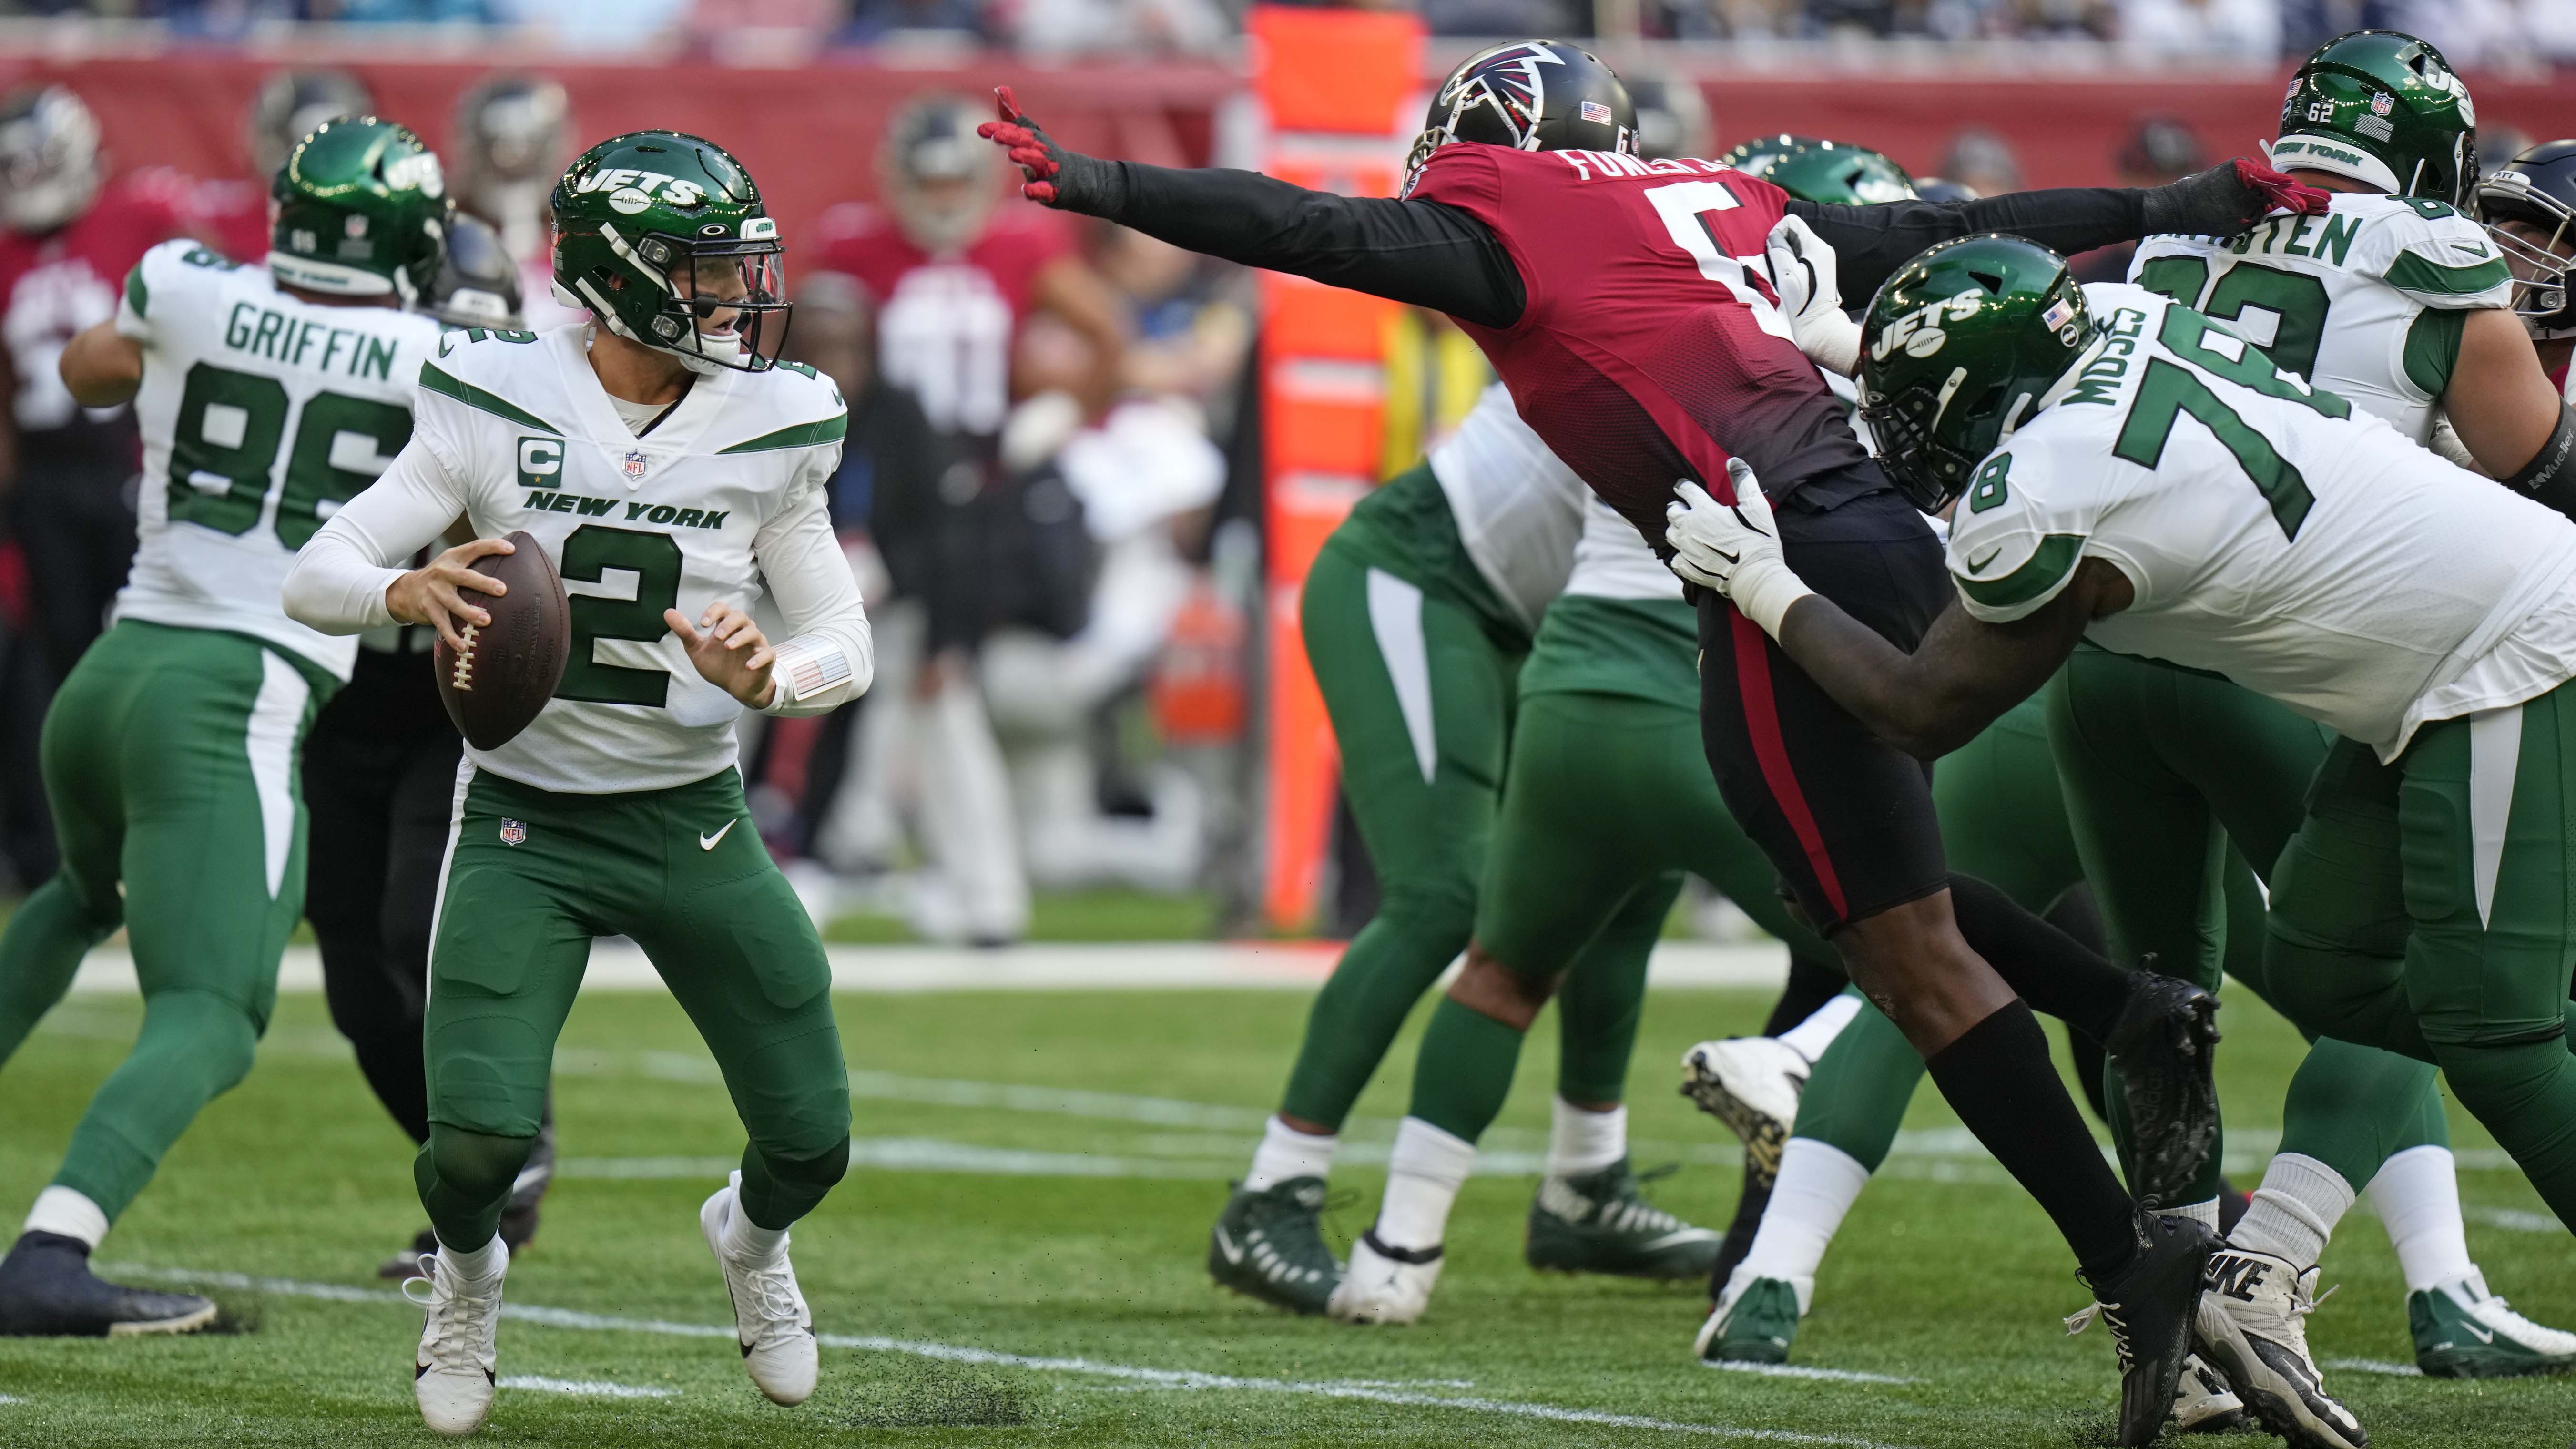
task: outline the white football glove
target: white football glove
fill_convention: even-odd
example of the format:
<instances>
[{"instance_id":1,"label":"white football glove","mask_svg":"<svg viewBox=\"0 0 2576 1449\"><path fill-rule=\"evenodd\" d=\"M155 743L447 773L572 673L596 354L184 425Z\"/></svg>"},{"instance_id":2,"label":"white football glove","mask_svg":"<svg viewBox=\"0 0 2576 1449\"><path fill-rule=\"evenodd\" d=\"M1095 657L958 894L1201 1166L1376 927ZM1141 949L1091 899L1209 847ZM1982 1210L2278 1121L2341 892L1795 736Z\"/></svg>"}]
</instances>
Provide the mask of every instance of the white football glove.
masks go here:
<instances>
[{"instance_id":1,"label":"white football glove","mask_svg":"<svg viewBox=\"0 0 2576 1449\"><path fill-rule=\"evenodd\" d=\"M1844 314L1838 284L1836 252L1800 218L1785 215L1766 237L1766 260L1781 310L1802 352L1820 367L1848 377L1856 372L1860 353L1861 327Z\"/></svg>"},{"instance_id":2,"label":"white football glove","mask_svg":"<svg viewBox=\"0 0 2576 1449\"><path fill-rule=\"evenodd\" d=\"M1787 609L1811 591L1785 563L1773 513L1750 466L1741 459L1729 459L1727 466L1737 502L1721 505L1696 482L1685 480L1678 485L1679 499L1667 507L1667 541L1676 551L1669 567L1684 580L1716 590L1733 601L1737 609L1775 638Z\"/></svg>"}]
</instances>

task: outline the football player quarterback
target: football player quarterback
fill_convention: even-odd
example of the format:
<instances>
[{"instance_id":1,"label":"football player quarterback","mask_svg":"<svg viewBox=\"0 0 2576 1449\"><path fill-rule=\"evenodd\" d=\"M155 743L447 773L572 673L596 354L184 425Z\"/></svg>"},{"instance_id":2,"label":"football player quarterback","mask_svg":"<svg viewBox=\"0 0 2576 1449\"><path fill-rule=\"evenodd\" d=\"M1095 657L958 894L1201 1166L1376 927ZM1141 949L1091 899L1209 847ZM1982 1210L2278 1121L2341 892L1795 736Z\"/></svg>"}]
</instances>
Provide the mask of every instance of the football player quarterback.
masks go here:
<instances>
[{"instance_id":1,"label":"football player quarterback","mask_svg":"<svg viewBox=\"0 0 2576 1449\"><path fill-rule=\"evenodd\" d=\"M297 551L413 437L412 380L437 348L437 322L408 309L438 269L448 209L437 158L403 127L367 118L324 125L295 148L273 182L274 241L266 267L242 267L186 241L154 247L125 279L115 321L81 333L63 353L62 379L85 407L134 402L146 445L139 551L110 629L66 679L46 719L44 773L62 844L63 872L28 898L0 936L0 1059L68 988L84 952L124 925L146 1005L136 1048L98 1092L0 1272L0 1333L118 1335L200 1329L217 1311L200 1297L123 1289L92 1276L86 1259L200 1109L246 1074L274 1003L279 958L305 898L306 841L295 754L320 705L350 676L356 645L288 617L279 595Z\"/></svg>"},{"instance_id":2,"label":"football player quarterback","mask_svg":"<svg viewBox=\"0 0 2576 1449\"><path fill-rule=\"evenodd\" d=\"M2576 1060L2569 1057L2566 912L2576 901L2559 780L2576 748L2576 724L2560 724L2561 686L2576 677L2576 527L2545 504L2568 501L2566 481L2545 477L2531 496L2487 482L2415 446L2367 410L2294 374L2199 312L2127 283L2078 288L2054 252L1990 235L1935 246L1880 289L1861 334L1863 397L1890 464L1936 489L1965 488L1946 554L1959 597L1909 654L1811 594L1786 563L1759 492L1740 486L1730 506L1689 487L1670 513L1677 572L1721 591L1877 732L1928 759L1983 725L2055 673L2081 641L2226 676L2339 733L2276 867L2264 978L2270 997L2303 1027L2434 1063L2564 1218L2576 1222L2576 1149L2561 1129L2576 1108ZM2268 1427L2305 1446L2359 1446L2360 1426L2324 1393L2300 1329L2314 1268L2231 1248L2218 1254L2192 1334Z\"/></svg>"},{"instance_id":3,"label":"football player quarterback","mask_svg":"<svg viewBox=\"0 0 2576 1449\"><path fill-rule=\"evenodd\" d=\"M846 1171L850 1119L846 1075L820 937L748 821L735 761L739 712L819 714L860 693L871 679L871 637L857 587L829 523L826 491L839 459L847 414L832 384L775 358L786 325L777 228L749 174L723 149L698 137L648 130L601 141L575 160L554 191L556 288L591 319L540 334L466 330L421 366L417 433L376 486L332 517L286 585L294 616L332 634L428 623L450 641L491 619L458 591L494 584L468 566L526 530L571 584L571 658L553 698L525 731L489 751L468 745L451 818L425 1020L430 1132L414 1168L439 1248L430 1258L414 1388L423 1419L438 1433L472 1433L490 1412L506 1249L495 1228L537 1137L555 1042L596 935L625 934L642 946L710 1045L750 1135L737 1175L705 1200L699 1220L731 1297L746 1369L763 1394L784 1405L804 1401L817 1381L816 1340L788 1255L788 1231ZM403 566L462 514L476 538L416 570ZM747 612L766 585L794 635L772 645Z\"/></svg>"}]
</instances>

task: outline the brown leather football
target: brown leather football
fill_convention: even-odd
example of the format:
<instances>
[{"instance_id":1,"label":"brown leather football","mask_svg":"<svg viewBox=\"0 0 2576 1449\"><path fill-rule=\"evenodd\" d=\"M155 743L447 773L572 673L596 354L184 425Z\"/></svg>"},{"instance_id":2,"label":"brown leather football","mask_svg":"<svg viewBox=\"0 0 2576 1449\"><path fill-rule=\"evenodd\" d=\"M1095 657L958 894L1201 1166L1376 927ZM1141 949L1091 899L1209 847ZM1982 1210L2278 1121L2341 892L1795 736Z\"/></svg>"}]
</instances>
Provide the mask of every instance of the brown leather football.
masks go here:
<instances>
[{"instance_id":1,"label":"brown leather football","mask_svg":"<svg viewBox=\"0 0 2576 1449\"><path fill-rule=\"evenodd\" d=\"M439 638L433 652L439 695L452 721L471 745L488 751L507 742L530 724L554 694L568 663L571 632L568 601L555 565L541 543L522 530L504 536L516 551L480 557L472 566L507 585L503 595L472 593L466 597L491 615L490 625L464 627L465 647L461 652Z\"/></svg>"}]
</instances>

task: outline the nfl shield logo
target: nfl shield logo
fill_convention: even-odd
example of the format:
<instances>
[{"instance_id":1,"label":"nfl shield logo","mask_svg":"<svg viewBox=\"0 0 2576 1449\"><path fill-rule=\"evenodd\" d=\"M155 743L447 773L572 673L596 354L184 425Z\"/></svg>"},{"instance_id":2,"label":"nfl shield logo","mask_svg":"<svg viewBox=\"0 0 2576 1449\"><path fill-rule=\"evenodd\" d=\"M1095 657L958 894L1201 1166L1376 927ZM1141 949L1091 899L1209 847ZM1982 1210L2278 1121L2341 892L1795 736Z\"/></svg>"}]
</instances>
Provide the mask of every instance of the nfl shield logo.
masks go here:
<instances>
[{"instance_id":1,"label":"nfl shield logo","mask_svg":"<svg viewBox=\"0 0 2576 1449\"><path fill-rule=\"evenodd\" d=\"M630 482L640 481L644 477L647 467L646 456L639 450L630 450L623 456L623 472Z\"/></svg>"},{"instance_id":2,"label":"nfl shield logo","mask_svg":"<svg viewBox=\"0 0 2576 1449\"><path fill-rule=\"evenodd\" d=\"M2370 104L2373 114L2382 117L2389 116L2393 109L2393 95L2386 93L2373 94Z\"/></svg>"},{"instance_id":3,"label":"nfl shield logo","mask_svg":"<svg viewBox=\"0 0 2576 1449\"><path fill-rule=\"evenodd\" d=\"M527 827L523 821L504 818L499 829L499 838L507 845L516 846L524 843L528 835Z\"/></svg>"}]
</instances>

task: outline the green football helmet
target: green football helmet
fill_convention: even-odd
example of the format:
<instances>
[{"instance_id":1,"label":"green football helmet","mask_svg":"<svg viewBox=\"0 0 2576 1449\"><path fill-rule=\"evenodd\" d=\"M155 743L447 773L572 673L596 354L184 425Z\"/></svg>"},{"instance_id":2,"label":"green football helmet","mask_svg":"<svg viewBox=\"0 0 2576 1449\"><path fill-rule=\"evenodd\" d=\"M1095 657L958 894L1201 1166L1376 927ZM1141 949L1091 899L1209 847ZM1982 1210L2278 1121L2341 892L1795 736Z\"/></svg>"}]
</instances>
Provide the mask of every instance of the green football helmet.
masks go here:
<instances>
[{"instance_id":1,"label":"green football helmet","mask_svg":"<svg viewBox=\"0 0 2576 1449\"><path fill-rule=\"evenodd\" d=\"M2079 287L2059 254L2026 240L1989 232L1936 245L1915 257L1882 285L1864 317L1859 414L1872 430L1888 475L1922 512L1934 512L1962 491L1984 459L2030 416L2040 396L2069 369L2092 341L2096 330Z\"/></svg>"},{"instance_id":2,"label":"green football helmet","mask_svg":"<svg viewBox=\"0 0 2576 1449\"><path fill-rule=\"evenodd\" d=\"M1801 200L1819 204L1869 205L1908 199L1916 196L1911 177L1882 153L1844 143L1782 134L1742 144L1722 159L1734 169L1769 182Z\"/></svg>"},{"instance_id":3,"label":"green football helmet","mask_svg":"<svg viewBox=\"0 0 2576 1449\"><path fill-rule=\"evenodd\" d=\"M595 144L575 160L551 193L554 220L553 291L564 305L585 309L618 336L676 356L694 372L768 370L785 340L790 312L780 261L784 248L753 179L725 149L696 136L658 130L629 133Z\"/></svg>"},{"instance_id":4,"label":"green football helmet","mask_svg":"<svg viewBox=\"0 0 2576 1449\"><path fill-rule=\"evenodd\" d=\"M371 116L325 122L295 145L272 181L272 247L267 264L278 283L304 290L346 296L393 296L408 308L426 293L443 257L452 209L438 157L409 129Z\"/></svg>"},{"instance_id":5,"label":"green football helmet","mask_svg":"<svg viewBox=\"0 0 2576 1449\"><path fill-rule=\"evenodd\" d=\"M2283 103L2279 136L2270 149L2271 163L2281 169L2311 169L2358 180L2394 195L2432 199L2465 210L2470 206L2478 174L2474 137L2477 119L2468 88L2432 44L2398 32L2367 30L2341 35L2313 52L2294 74Z\"/></svg>"}]
</instances>

